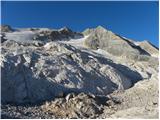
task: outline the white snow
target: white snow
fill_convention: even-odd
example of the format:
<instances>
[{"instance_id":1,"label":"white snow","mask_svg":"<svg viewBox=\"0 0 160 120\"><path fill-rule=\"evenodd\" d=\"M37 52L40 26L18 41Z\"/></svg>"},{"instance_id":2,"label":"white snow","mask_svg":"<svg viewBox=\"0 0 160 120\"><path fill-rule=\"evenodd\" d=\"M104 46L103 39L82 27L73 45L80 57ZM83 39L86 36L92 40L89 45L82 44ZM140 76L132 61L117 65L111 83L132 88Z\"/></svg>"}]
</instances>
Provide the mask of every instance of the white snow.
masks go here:
<instances>
[{"instance_id":1,"label":"white snow","mask_svg":"<svg viewBox=\"0 0 160 120\"><path fill-rule=\"evenodd\" d=\"M32 39L35 34L34 32L26 30L26 31L15 32L11 33L6 33L6 38L9 40L21 41L25 41L32 40Z\"/></svg>"},{"instance_id":2,"label":"white snow","mask_svg":"<svg viewBox=\"0 0 160 120\"><path fill-rule=\"evenodd\" d=\"M43 28L39 28L40 33L42 31L46 31L55 30L55 29Z\"/></svg>"},{"instance_id":3,"label":"white snow","mask_svg":"<svg viewBox=\"0 0 160 120\"><path fill-rule=\"evenodd\" d=\"M134 42L135 45L138 46L140 45L140 42Z\"/></svg>"},{"instance_id":4,"label":"white snow","mask_svg":"<svg viewBox=\"0 0 160 120\"><path fill-rule=\"evenodd\" d=\"M94 57L89 55L88 57L90 58L94 58Z\"/></svg>"},{"instance_id":5,"label":"white snow","mask_svg":"<svg viewBox=\"0 0 160 120\"><path fill-rule=\"evenodd\" d=\"M128 38L121 36L122 38L127 39L128 39Z\"/></svg>"},{"instance_id":6,"label":"white snow","mask_svg":"<svg viewBox=\"0 0 160 120\"><path fill-rule=\"evenodd\" d=\"M96 51L95 49L95 52L103 55L111 55L106 51L101 49L97 49Z\"/></svg>"},{"instance_id":7,"label":"white snow","mask_svg":"<svg viewBox=\"0 0 160 120\"><path fill-rule=\"evenodd\" d=\"M60 42L68 44L75 46L85 47L84 46L83 44L86 38L90 36L88 35L86 36L82 37L84 38L75 39L71 39L68 41L60 41Z\"/></svg>"},{"instance_id":8,"label":"white snow","mask_svg":"<svg viewBox=\"0 0 160 120\"><path fill-rule=\"evenodd\" d=\"M50 45L50 41L48 44L47 42L44 46L44 48L45 48L49 49Z\"/></svg>"}]
</instances>

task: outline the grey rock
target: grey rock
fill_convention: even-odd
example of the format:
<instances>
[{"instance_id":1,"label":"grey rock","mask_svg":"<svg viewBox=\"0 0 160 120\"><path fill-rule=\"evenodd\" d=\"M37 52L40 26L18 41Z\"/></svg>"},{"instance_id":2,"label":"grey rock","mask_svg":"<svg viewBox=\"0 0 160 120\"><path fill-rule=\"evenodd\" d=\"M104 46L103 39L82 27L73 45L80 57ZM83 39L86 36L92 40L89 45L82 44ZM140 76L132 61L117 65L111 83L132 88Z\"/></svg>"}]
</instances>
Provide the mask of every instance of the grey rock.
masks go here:
<instances>
[{"instance_id":1,"label":"grey rock","mask_svg":"<svg viewBox=\"0 0 160 120\"><path fill-rule=\"evenodd\" d=\"M34 40L49 41L61 41L73 39L79 38L83 37L83 34L75 32L74 32L68 28L66 27L62 28L58 30L55 30L41 31L33 38Z\"/></svg>"},{"instance_id":2,"label":"grey rock","mask_svg":"<svg viewBox=\"0 0 160 120\"><path fill-rule=\"evenodd\" d=\"M114 64L111 66L109 62L106 62L106 68L104 68L104 60L109 61L104 58L100 58L96 57L98 62L93 61L92 58L88 57L89 53L83 52L71 46L60 43L56 43L52 42L45 44L44 47L40 47L38 50L36 46L31 44L26 46L23 45L23 43L11 42L10 45L6 44L5 43L3 47L6 51L1 62L3 63L2 72L2 102L14 102L18 103L29 102L34 102L41 101L53 98L57 96L60 96L61 92L66 93L70 91L76 91L90 93L98 95L98 94L103 95L107 94L115 90L125 89L129 88L132 84L131 79L125 76L119 71L114 68L119 65ZM10 54L22 48L19 45L23 46L24 51L17 54ZM94 62L91 65L90 62ZM126 67L121 69L127 69Z\"/></svg>"},{"instance_id":3,"label":"grey rock","mask_svg":"<svg viewBox=\"0 0 160 120\"><path fill-rule=\"evenodd\" d=\"M65 98L68 103L69 99L73 98L74 96L75 98L75 94L73 93L69 93L71 94L68 94Z\"/></svg>"},{"instance_id":4,"label":"grey rock","mask_svg":"<svg viewBox=\"0 0 160 120\"><path fill-rule=\"evenodd\" d=\"M11 26L7 25L2 25L0 26L1 32L13 32L13 28L12 30Z\"/></svg>"},{"instance_id":5,"label":"grey rock","mask_svg":"<svg viewBox=\"0 0 160 120\"><path fill-rule=\"evenodd\" d=\"M113 33L114 32L109 31L104 28L100 26L96 27L98 28L92 29L88 29L82 33L85 35L89 35L89 36L85 41L85 45L92 49L101 49L105 50L113 55L118 56L125 56L131 59L135 59L136 55L140 55L141 54L145 55L149 55L148 52L147 52L139 47L138 47L135 45L129 40L118 35Z\"/></svg>"},{"instance_id":6,"label":"grey rock","mask_svg":"<svg viewBox=\"0 0 160 120\"><path fill-rule=\"evenodd\" d=\"M147 41L141 41L143 42L139 42L139 46L150 54L151 56L158 57L159 53L159 49L149 42Z\"/></svg>"},{"instance_id":7,"label":"grey rock","mask_svg":"<svg viewBox=\"0 0 160 120\"><path fill-rule=\"evenodd\" d=\"M157 54L157 50L148 43L143 46L139 44L139 45L134 41L120 36L100 26L95 29L88 29L82 33L74 32L66 27L58 30L43 28L35 29L17 29L17 31L11 32L3 32L1 37L5 39L1 45L1 54L0 58L1 66L1 80L2 88L1 86L2 104L3 105L2 114L3 118L24 118L98 118L119 117L119 115L123 113L126 118L127 113L132 117L135 115L144 118L148 117L151 118L157 118L158 94L157 79L159 69L158 68L158 58L153 54ZM142 109L142 112L137 112ZM130 112L134 110L133 114Z\"/></svg>"},{"instance_id":8,"label":"grey rock","mask_svg":"<svg viewBox=\"0 0 160 120\"><path fill-rule=\"evenodd\" d=\"M63 99L57 99L58 102L54 101L48 103L48 102L41 106L43 111L45 112L49 112L49 111L55 115L56 117L61 118L94 118L97 116L95 115L101 114L101 113L103 109L99 107L97 103L96 103L97 101L89 96L83 93L82 93L75 95L69 98L71 99L67 100L69 101L63 102L62 103ZM72 94L67 95L69 96Z\"/></svg>"}]
</instances>

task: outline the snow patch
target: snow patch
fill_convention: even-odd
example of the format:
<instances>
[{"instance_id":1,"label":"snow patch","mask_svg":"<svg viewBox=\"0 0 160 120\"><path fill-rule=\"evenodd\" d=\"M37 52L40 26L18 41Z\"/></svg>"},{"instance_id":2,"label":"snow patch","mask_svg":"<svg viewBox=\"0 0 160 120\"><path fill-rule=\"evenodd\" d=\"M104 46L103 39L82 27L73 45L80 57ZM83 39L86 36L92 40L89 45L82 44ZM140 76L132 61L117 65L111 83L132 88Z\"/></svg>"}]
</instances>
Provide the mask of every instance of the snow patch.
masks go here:
<instances>
[{"instance_id":1,"label":"snow patch","mask_svg":"<svg viewBox=\"0 0 160 120\"><path fill-rule=\"evenodd\" d=\"M60 41L60 42L68 44L75 46L79 46L83 47L83 42L84 44L85 39L89 37L89 35L85 36L83 38L75 39L71 39L68 41Z\"/></svg>"},{"instance_id":2,"label":"snow patch","mask_svg":"<svg viewBox=\"0 0 160 120\"><path fill-rule=\"evenodd\" d=\"M88 57L90 58L94 58L94 57L89 55Z\"/></svg>"},{"instance_id":3,"label":"snow patch","mask_svg":"<svg viewBox=\"0 0 160 120\"><path fill-rule=\"evenodd\" d=\"M138 42L134 42L135 45L138 46L141 44Z\"/></svg>"},{"instance_id":4,"label":"snow patch","mask_svg":"<svg viewBox=\"0 0 160 120\"><path fill-rule=\"evenodd\" d=\"M33 37L37 34L33 33L35 32L29 31L25 30L27 31L16 32L10 33L6 33L6 38L9 40L22 41L28 41L33 39Z\"/></svg>"},{"instance_id":5,"label":"snow patch","mask_svg":"<svg viewBox=\"0 0 160 120\"><path fill-rule=\"evenodd\" d=\"M95 52L101 54L106 55L108 53L106 51L101 49L97 49L96 51L95 49Z\"/></svg>"}]
</instances>

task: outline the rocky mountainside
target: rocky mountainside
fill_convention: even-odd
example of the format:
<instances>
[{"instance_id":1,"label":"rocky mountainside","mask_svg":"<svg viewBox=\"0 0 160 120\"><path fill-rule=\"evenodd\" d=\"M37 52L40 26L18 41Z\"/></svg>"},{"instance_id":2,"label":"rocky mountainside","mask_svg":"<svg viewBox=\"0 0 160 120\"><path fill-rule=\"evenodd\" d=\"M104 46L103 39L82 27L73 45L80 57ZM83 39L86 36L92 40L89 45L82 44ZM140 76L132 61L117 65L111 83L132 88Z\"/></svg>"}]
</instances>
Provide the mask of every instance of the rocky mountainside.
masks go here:
<instances>
[{"instance_id":1,"label":"rocky mountainside","mask_svg":"<svg viewBox=\"0 0 160 120\"><path fill-rule=\"evenodd\" d=\"M149 42L147 41L144 41L140 42L136 42L141 48L148 52L151 56L156 56L154 57L158 56L159 50L158 52L158 48L157 48Z\"/></svg>"},{"instance_id":2,"label":"rocky mountainside","mask_svg":"<svg viewBox=\"0 0 160 120\"><path fill-rule=\"evenodd\" d=\"M146 116L153 118L158 118L158 64L158 49L148 42L139 42L122 37L100 26L92 29L87 29L83 32L74 32L70 29L66 27L59 29L37 28L12 28L9 26L2 26L1 29L1 85L2 117L5 118L80 118L106 118L110 117L117 118L121 117L130 118L134 118L134 115L141 118L147 118ZM135 113L130 113L135 110Z\"/></svg>"}]
</instances>

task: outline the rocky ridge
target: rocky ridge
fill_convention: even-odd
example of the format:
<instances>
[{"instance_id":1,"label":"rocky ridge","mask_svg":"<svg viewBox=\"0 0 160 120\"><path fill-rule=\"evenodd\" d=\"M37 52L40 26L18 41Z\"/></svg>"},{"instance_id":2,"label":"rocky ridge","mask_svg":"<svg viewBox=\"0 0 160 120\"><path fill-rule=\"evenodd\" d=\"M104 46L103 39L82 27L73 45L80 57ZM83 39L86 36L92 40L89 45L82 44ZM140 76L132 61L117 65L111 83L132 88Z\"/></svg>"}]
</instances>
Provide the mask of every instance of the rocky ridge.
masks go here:
<instances>
[{"instance_id":1,"label":"rocky ridge","mask_svg":"<svg viewBox=\"0 0 160 120\"><path fill-rule=\"evenodd\" d=\"M22 29L14 29L14 31L10 31L11 26L1 27L1 73L2 77L1 81L2 87L1 89L2 93L2 117L18 116L16 118L90 118L127 117L128 113L130 118L136 115L143 118L148 109L152 112L147 115L151 118L157 118L158 113L157 109L158 105L158 87L156 83L158 82L158 49L149 43L143 42L138 43L132 40L127 39L111 32L100 26L92 29L88 29L81 33L74 32L66 27L58 30L42 28ZM33 108L33 111L27 114L21 114ZM140 110L143 112L130 113L133 109L136 111ZM42 116L38 115L34 110L42 114ZM127 115L121 116L122 113L126 113ZM21 113L17 113L18 109L20 109ZM133 105L137 103L138 107ZM26 104L29 106L20 106ZM15 111L14 115L11 111ZM38 106L37 103L41 103ZM68 111L63 111L65 109Z\"/></svg>"}]
</instances>

